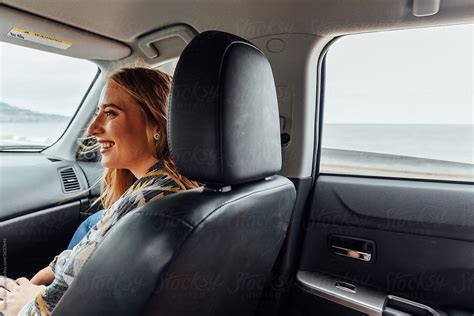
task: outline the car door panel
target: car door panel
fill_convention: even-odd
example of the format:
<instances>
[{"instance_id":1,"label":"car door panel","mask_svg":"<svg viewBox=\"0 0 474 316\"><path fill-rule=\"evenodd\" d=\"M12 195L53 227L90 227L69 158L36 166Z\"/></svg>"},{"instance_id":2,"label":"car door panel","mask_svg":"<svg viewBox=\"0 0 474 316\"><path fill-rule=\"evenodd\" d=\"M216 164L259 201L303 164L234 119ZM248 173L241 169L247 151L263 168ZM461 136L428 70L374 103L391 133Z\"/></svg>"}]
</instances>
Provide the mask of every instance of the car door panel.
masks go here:
<instances>
[{"instance_id":1,"label":"car door panel","mask_svg":"<svg viewBox=\"0 0 474 316\"><path fill-rule=\"evenodd\" d=\"M299 270L330 276L357 286L365 286L385 295L394 295L433 307L442 309L449 305L474 311L474 304L472 300L474 296L474 236L473 187L468 184L336 176L323 175L318 178L311 202L309 218L306 224L305 238ZM334 235L356 238L373 241L375 245L370 262L336 254L330 242ZM303 291L301 285L295 291L301 295L293 294L292 303L294 311ZM303 297L321 300L313 295L304 294ZM336 311L339 306L328 315L339 315Z\"/></svg>"},{"instance_id":2,"label":"car door panel","mask_svg":"<svg viewBox=\"0 0 474 316\"><path fill-rule=\"evenodd\" d=\"M419 181L332 176L322 176L318 178L309 220L310 222L325 223L365 227L398 232L471 241L474 241L474 215L473 211L474 195L473 186L468 184L427 182Z\"/></svg>"}]
</instances>

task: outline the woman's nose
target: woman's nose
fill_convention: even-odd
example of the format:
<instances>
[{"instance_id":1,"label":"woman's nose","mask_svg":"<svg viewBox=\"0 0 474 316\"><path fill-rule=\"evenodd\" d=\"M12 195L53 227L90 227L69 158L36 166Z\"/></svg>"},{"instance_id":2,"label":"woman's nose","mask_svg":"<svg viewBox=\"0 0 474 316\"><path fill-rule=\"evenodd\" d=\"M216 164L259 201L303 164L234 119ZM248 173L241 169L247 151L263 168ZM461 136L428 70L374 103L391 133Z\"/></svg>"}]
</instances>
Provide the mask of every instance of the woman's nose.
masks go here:
<instances>
[{"instance_id":1,"label":"woman's nose","mask_svg":"<svg viewBox=\"0 0 474 316\"><path fill-rule=\"evenodd\" d=\"M99 115L94 118L94 119L90 124L88 128L88 134L94 136L101 133L103 130L102 124L101 122L100 115Z\"/></svg>"}]
</instances>

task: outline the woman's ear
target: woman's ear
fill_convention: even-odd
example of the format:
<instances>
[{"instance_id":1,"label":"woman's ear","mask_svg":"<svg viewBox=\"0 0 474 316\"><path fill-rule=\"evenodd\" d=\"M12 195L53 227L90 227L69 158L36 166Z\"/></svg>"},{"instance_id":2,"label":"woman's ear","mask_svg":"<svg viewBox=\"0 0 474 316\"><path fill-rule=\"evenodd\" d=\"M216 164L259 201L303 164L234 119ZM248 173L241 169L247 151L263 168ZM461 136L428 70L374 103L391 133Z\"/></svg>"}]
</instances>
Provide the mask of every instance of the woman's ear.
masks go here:
<instances>
[{"instance_id":1,"label":"woman's ear","mask_svg":"<svg viewBox=\"0 0 474 316\"><path fill-rule=\"evenodd\" d=\"M151 126L153 132L152 134L155 141L160 139L162 133L159 131L158 124L157 125L156 123Z\"/></svg>"}]
</instances>

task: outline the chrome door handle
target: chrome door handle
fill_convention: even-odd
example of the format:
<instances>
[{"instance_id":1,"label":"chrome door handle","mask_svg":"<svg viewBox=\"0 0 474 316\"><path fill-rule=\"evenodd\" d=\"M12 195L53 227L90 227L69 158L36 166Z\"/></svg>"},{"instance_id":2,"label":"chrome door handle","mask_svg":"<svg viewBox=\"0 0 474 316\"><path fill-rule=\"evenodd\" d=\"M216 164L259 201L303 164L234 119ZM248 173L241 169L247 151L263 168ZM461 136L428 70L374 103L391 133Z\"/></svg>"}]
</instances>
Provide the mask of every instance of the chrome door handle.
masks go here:
<instances>
[{"instance_id":1,"label":"chrome door handle","mask_svg":"<svg viewBox=\"0 0 474 316\"><path fill-rule=\"evenodd\" d=\"M372 255L369 253L364 252L346 248L338 246L332 245L331 244L331 248L332 248L334 253L338 255L344 256L365 261L371 261Z\"/></svg>"},{"instance_id":2,"label":"chrome door handle","mask_svg":"<svg viewBox=\"0 0 474 316\"><path fill-rule=\"evenodd\" d=\"M353 237L348 236L336 235L331 235L328 239L328 246L330 251L334 254L362 261L367 262L374 260L375 249L375 245L374 241Z\"/></svg>"}]
</instances>

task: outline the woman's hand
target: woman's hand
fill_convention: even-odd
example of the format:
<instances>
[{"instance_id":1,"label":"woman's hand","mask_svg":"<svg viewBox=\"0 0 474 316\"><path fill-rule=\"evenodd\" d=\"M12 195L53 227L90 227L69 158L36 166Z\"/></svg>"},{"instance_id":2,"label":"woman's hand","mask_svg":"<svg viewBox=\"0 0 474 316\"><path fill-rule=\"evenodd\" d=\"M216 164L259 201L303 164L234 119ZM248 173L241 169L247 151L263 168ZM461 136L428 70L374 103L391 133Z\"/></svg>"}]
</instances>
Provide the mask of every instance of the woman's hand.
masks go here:
<instances>
[{"instance_id":1,"label":"woman's hand","mask_svg":"<svg viewBox=\"0 0 474 316\"><path fill-rule=\"evenodd\" d=\"M44 268L38 272L35 276L32 277L30 281L32 284L39 285L43 285L47 286L51 284L54 280L54 274L51 268L49 266L45 268Z\"/></svg>"},{"instance_id":2,"label":"woman's hand","mask_svg":"<svg viewBox=\"0 0 474 316\"><path fill-rule=\"evenodd\" d=\"M4 316L16 316L26 303L27 303L33 299L42 291L47 287L40 285L35 285L26 278L23 277L16 280L16 282L9 280L2 284L3 287L0 287L0 313L3 313Z\"/></svg>"}]
</instances>

